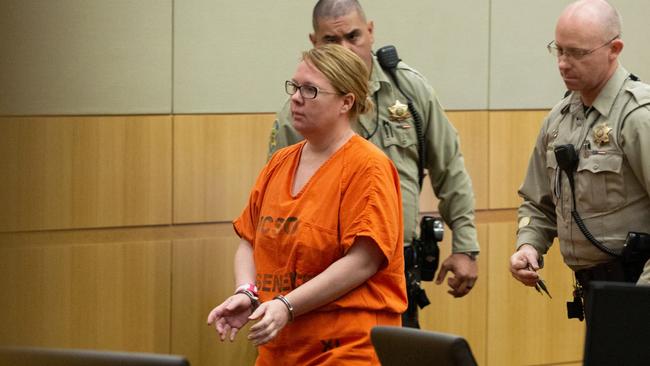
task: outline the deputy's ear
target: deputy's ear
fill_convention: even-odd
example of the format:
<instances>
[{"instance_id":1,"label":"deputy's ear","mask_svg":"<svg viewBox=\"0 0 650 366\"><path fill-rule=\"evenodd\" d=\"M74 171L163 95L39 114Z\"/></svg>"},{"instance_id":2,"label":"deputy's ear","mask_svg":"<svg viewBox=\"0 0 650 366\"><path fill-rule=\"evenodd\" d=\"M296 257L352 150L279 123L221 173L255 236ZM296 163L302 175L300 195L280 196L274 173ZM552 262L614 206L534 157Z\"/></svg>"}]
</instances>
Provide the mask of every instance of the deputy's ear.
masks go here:
<instances>
[{"instance_id":1,"label":"deputy's ear","mask_svg":"<svg viewBox=\"0 0 650 366\"><path fill-rule=\"evenodd\" d=\"M618 39L613 40L611 46L611 50L614 57L618 57L622 51L624 47L624 43L622 39L618 38Z\"/></svg>"}]
</instances>

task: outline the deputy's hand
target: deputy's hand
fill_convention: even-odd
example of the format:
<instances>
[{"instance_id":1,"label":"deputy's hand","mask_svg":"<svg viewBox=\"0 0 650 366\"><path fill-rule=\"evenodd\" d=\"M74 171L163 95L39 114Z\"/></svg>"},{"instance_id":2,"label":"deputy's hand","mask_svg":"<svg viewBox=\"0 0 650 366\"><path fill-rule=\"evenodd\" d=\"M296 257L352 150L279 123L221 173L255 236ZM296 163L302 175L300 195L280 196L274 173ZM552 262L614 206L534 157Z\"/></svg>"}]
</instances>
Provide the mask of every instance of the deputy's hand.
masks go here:
<instances>
[{"instance_id":1,"label":"deputy's hand","mask_svg":"<svg viewBox=\"0 0 650 366\"><path fill-rule=\"evenodd\" d=\"M255 320L260 319L257 323L250 328L250 332L248 338L256 346L264 344L274 339L282 328L286 325L289 319L289 313L285 304L279 300L273 300L262 303L249 317L250 320Z\"/></svg>"},{"instance_id":2,"label":"deputy's hand","mask_svg":"<svg viewBox=\"0 0 650 366\"><path fill-rule=\"evenodd\" d=\"M440 285L449 271L453 272L454 277L449 277L447 282L450 289L448 293L455 297L462 297L469 293L476 283L478 275L478 265L476 260L471 259L468 255L461 253L454 253L449 256L442 264L436 280L436 284Z\"/></svg>"},{"instance_id":3,"label":"deputy's hand","mask_svg":"<svg viewBox=\"0 0 650 366\"><path fill-rule=\"evenodd\" d=\"M513 277L528 286L534 286L539 280L539 276L536 271L539 270L538 255L537 250L532 246L528 244L523 244L510 258L510 270Z\"/></svg>"},{"instance_id":4,"label":"deputy's hand","mask_svg":"<svg viewBox=\"0 0 650 366\"><path fill-rule=\"evenodd\" d=\"M214 324L222 342L228 337L232 343L237 333L248 321L248 317L251 312L251 302L249 297L244 294L235 294L227 299L221 304L213 309L209 314L207 320L208 325Z\"/></svg>"}]
</instances>

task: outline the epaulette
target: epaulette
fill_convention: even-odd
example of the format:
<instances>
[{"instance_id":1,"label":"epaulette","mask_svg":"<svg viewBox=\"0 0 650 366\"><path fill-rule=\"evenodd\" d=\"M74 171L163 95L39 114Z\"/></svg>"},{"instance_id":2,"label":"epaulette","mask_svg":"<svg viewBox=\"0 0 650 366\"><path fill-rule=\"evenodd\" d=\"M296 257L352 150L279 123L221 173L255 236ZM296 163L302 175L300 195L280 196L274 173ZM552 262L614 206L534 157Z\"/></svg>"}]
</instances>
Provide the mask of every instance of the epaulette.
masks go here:
<instances>
[{"instance_id":1,"label":"epaulette","mask_svg":"<svg viewBox=\"0 0 650 366\"><path fill-rule=\"evenodd\" d=\"M563 116L564 115L568 113L570 108L570 104L565 105L561 110L560 112Z\"/></svg>"},{"instance_id":2,"label":"epaulette","mask_svg":"<svg viewBox=\"0 0 650 366\"><path fill-rule=\"evenodd\" d=\"M636 102L640 105L645 105L650 104L650 86L646 84L640 83L636 83L627 88L627 89L633 96Z\"/></svg>"}]
</instances>

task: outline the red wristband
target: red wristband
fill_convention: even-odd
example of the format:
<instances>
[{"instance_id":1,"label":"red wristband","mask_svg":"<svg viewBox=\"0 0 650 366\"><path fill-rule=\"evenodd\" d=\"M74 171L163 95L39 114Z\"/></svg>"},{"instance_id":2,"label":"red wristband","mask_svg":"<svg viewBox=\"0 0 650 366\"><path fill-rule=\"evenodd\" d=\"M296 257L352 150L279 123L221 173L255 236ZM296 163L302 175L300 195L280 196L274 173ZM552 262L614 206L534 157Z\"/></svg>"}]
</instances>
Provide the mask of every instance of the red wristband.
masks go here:
<instances>
[{"instance_id":1,"label":"red wristband","mask_svg":"<svg viewBox=\"0 0 650 366\"><path fill-rule=\"evenodd\" d=\"M243 291L247 291L251 293L257 297L259 297L259 295L257 287L252 283L246 283L248 284L239 285L235 291L235 293L238 293Z\"/></svg>"}]
</instances>

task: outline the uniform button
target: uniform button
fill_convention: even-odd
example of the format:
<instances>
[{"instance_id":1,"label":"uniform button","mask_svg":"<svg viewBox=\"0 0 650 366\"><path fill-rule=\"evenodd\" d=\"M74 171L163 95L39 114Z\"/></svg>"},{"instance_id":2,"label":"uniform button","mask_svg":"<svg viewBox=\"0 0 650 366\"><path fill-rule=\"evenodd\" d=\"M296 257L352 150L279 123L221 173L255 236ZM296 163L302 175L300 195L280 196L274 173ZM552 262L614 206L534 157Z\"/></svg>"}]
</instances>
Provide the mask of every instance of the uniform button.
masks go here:
<instances>
[{"instance_id":1,"label":"uniform button","mask_svg":"<svg viewBox=\"0 0 650 366\"><path fill-rule=\"evenodd\" d=\"M599 165L597 164L596 163L593 167L594 170L598 170L599 169Z\"/></svg>"}]
</instances>

